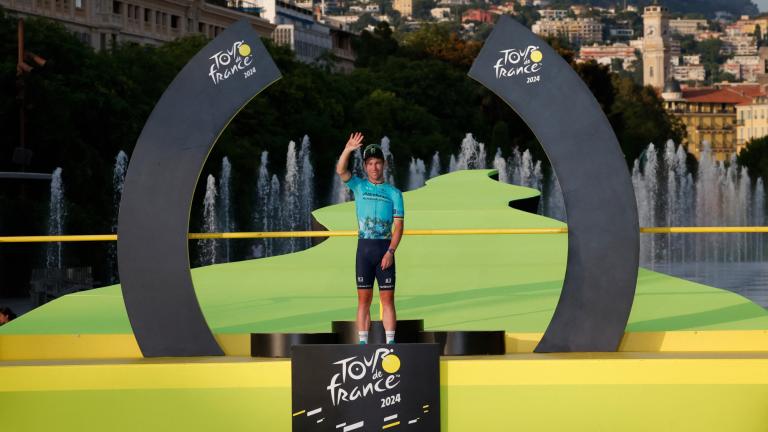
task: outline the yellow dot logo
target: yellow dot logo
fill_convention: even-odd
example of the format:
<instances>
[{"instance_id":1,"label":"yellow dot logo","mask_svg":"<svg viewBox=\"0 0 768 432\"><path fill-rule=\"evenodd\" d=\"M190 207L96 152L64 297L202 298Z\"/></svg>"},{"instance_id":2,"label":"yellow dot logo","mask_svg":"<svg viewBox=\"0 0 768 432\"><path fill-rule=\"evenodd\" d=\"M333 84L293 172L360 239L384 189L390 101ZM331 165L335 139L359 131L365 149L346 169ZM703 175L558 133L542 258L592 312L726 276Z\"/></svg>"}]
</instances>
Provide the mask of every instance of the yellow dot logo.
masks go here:
<instances>
[{"instance_id":1,"label":"yellow dot logo","mask_svg":"<svg viewBox=\"0 0 768 432\"><path fill-rule=\"evenodd\" d=\"M393 374L397 372L400 368L400 359L394 354L389 354L384 357L382 361L382 368L388 373Z\"/></svg>"},{"instance_id":2,"label":"yellow dot logo","mask_svg":"<svg viewBox=\"0 0 768 432\"><path fill-rule=\"evenodd\" d=\"M251 54L251 49L249 45L244 43L237 49L240 55L240 56L245 57Z\"/></svg>"},{"instance_id":3,"label":"yellow dot logo","mask_svg":"<svg viewBox=\"0 0 768 432\"><path fill-rule=\"evenodd\" d=\"M535 50L531 52L530 57L533 62L538 63L542 60L543 56L542 52L538 50Z\"/></svg>"}]
</instances>

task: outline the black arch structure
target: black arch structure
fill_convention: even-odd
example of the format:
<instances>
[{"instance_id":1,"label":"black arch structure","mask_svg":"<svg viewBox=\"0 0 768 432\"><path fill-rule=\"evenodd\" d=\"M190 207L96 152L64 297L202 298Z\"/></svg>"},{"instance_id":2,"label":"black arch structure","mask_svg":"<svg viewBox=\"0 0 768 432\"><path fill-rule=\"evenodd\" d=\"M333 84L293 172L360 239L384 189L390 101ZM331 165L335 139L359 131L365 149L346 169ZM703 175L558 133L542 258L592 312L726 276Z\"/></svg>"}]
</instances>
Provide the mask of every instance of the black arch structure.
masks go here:
<instances>
[{"instance_id":1,"label":"black arch structure","mask_svg":"<svg viewBox=\"0 0 768 432\"><path fill-rule=\"evenodd\" d=\"M553 317L535 352L617 351L628 320L635 292L639 255L639 226L635 199L630 176L614 132L597 102L585 84L572 69L553 49L523 26L507 16L501 16L468 74L496 94L515 110L537 136L557 174L564 197L569 227L567 268L561 295Z\"/></svg>"},{"instance_id":2,"label":"black arch structure","mask_svg":"<svg viewBox=\"0 0 768 432\"><path fill-rule=\"evenodd\" d=\"M138 140L127 171L118 219L118 263L123 295L132 328L144 357L223 355L200 309L191 279L187 237L192 199L198 178L210 151L227 124L250 99L282 76L255 32L246 19L231 26L199 52L180 72L163 95L151 114Z\"/></svg>"}]
</instances>

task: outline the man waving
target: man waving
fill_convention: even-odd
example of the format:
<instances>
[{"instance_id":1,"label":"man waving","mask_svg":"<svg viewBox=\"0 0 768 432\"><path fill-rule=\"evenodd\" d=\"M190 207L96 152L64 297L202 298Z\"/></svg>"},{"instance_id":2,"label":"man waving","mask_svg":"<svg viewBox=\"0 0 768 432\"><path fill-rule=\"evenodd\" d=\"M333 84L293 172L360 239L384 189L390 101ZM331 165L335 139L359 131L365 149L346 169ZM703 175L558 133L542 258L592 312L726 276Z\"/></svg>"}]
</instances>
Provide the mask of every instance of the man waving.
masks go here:
<instances>
[{"instance_id":1,"label":"man waving","mask_svg":"<svg viewBox=\"0 0 768 432\"><path fill-rule=\"evenodd\" d=\"M404 224L404 211L402 193L394 186L386 183L384 179L384 169L386 162L381 147L375 144L367 145L363 152L364 168L368 179L353 176L347 167L351 154L362 146L363 135L357 131L351 135L338 161L336 172L354 194L356 211L359 229L356 262L356 269L358 300L357 325L360 343L367 344L370 321L370 308L374 279L378 282L380 297L383 310L383 323L388 344L395 343L396 313L394 303L395 275L395 252L402 237Z\"/></svg>"}]
</instances>

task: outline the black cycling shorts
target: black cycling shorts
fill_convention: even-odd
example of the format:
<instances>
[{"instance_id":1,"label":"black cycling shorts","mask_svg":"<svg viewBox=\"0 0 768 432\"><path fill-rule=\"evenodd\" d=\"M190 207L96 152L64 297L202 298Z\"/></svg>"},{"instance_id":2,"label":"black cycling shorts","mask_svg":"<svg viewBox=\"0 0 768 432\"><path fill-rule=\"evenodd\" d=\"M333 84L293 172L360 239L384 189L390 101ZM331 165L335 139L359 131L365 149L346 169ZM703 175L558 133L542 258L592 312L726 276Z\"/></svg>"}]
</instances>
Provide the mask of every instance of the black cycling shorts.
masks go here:
<instances>
[{"instance_id":1,"label":"black cycling shorts","mask_svg":"<svg viewBox=\"0 0 768 432\"><path fill-rule=\"evenodd\" d=\"M395 269L394 258L392 265L383 271L381 268L381 262L385 254L388 251L391 240L387 239L358 239L358 244L356 258L356 277L358 289L373 289L374 277L378 282L379 290L395 290Z\"/></svg>"}]
</instances>

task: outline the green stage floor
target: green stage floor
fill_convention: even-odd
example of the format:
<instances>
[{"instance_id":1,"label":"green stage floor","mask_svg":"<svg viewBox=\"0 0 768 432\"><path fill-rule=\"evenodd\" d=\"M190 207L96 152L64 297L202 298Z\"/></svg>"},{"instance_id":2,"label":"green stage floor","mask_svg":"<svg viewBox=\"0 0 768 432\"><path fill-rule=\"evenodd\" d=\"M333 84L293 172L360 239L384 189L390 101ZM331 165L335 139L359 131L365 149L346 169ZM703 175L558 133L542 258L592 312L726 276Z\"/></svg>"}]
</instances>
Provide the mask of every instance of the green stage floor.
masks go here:
<instances>
[{"instance_id":1,"label":"green stage floor","mask_svg":"<svg viewBox=\"0 0 768 432\"><path fill-rule=\"evenodd\" d=\"M539 235L405 236L397 253L397 306L399 319L424 318L426 329L503 330L510 332L544 332L559 298L566 264L567 234ZM330 331L331 320L354 320L356 304L354 268L356 238L331 238L308 250L288 255L199 268L192 271L196 291L209 325L217 333ZM504 184L489 178L490 170L459 171L430 180L425 187L405 193L406 229L506 228L562 227L559 221L509 208L508 201L538 195L536 190ZM738 294L641 269L633 308L627 332L686 330L768 330L768 311ZM0 334L119 334L132 333L118 285L65 296L32 311L0 329ZM356 230L353 202L316 210L313 215L330 230Z\"/></svg>"}]
</instances>

